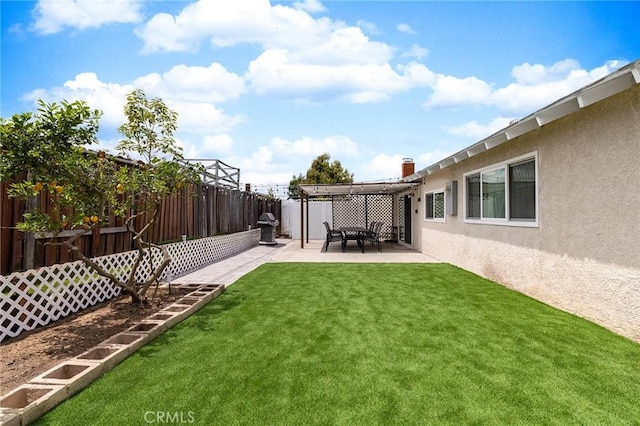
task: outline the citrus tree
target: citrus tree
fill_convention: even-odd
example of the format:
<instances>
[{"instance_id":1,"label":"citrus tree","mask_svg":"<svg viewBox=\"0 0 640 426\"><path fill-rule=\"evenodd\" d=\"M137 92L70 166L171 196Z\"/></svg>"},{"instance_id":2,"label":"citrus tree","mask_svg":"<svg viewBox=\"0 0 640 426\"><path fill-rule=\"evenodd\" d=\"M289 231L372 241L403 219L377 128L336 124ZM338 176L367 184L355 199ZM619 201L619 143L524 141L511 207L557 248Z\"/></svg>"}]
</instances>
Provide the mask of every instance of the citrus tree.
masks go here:
<instances>
[{"instance_id":1,"label":"citrus tree","mask_svg":"<svg viewBox=\"0 0 640 426\"><path fill-rule=\"evenodd\" d=\"M26 200L31 207L17 227L22 232L46 233L49 237L46 244L61 244L93 269L119 287L136 303L143 301L148 290L159 278L171 260L166 248L148 241L148 233L159 215L161 201L166 197L181 192L183 187L199 181L199 170L177 162L182 158L181 150L172 136L177 128L177 114L169 109L161 99L148 100L140 89L128 94L125 110L126 122L118 129L124 138L116 147L119 154L130 159L127 165L102 151L90 151L86 148L96 143L101 112L90 108L84 101L53 103L38 102L37 112L17 114L1 121L0 164L0 180L10 183L9 196ZM137 258L125 274L105 269L101 264L83 254L76 242L92 228L108 225L109 212L123 220L137 251ZM49 192L49 208L46 214L31 201L43 191ZM148 273L138 273L143 264L150 265ZM160 252L161 256L153 256L152 251Z\"/></svg>"}]
</instances>

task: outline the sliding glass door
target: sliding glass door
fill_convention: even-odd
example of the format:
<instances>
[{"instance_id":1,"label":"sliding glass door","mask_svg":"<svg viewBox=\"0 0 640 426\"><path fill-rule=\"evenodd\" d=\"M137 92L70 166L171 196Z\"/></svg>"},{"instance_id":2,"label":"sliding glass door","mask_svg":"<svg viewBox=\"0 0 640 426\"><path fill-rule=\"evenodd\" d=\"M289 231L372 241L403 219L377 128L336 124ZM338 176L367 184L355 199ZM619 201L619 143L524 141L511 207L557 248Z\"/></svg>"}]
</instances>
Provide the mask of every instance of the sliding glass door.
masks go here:
<instances>
[{"instance_id":1,"label":"sliding glass door","mask_svg":"<svg viewBox=\"0 0 640 426\"><path fill-rule=\"evenodd\" d=\"M399 242L407 245L411 245L412 239L412 214L411 216L412 208L412 198L410 193L398 195L398 233L399 231L398 240Z\"/></svg>"}]
</instances>

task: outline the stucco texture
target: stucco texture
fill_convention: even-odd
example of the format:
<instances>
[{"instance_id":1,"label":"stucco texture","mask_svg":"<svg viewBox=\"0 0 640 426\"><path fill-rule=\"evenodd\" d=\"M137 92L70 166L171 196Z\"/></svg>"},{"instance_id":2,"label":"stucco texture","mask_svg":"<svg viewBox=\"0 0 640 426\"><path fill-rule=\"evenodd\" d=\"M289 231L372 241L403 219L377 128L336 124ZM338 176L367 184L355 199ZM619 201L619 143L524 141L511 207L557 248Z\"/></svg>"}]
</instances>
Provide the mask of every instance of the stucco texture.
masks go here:
<instances>
[{"instance_id":1,"label":"stucco texture","mask_svg":"<svg viewBox=\"0 0 640 426\"><path fill-rule=\"evenodd\" d=\"M628 337L640 341L640 84L631 89L583 109L488 151L428 176L423 181L422 192L444 187L448 180L458 180L458 215L446 217L446 223L436 223L417 219L414 246L429 255L480 274L556 307L589 319ZM530 153L537 153L538 179L538 226L532 228L465 223L464 181L463 174ZM420 205L418 218L424 217L424 205Z\"/></svg>"}]
</instances>

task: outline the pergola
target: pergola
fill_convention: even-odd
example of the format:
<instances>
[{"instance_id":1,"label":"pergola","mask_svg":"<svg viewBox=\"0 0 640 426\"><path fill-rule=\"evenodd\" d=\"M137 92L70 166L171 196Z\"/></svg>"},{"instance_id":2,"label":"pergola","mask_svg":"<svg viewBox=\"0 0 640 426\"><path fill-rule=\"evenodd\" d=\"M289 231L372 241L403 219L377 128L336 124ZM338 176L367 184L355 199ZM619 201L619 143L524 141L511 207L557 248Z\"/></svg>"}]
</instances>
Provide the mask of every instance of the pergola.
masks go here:
<instances>
[{"instance_id":1,"label":"pergola","mask_svg":"<svg viewBox=\"0 0 640 426\"><path fill-rule=\"evenodd\" d=\"M308 208L305 216L304 200L311 198L328 198L359 195L391 195L403 192L419 186L416 182L410 183L399 181L391 182L375 182L353 183L331 184L304 184L298 185L300 198L301 246L304 249L305 222L307 229L307 239L309 223Z\"/></svg>"}]
</instances>

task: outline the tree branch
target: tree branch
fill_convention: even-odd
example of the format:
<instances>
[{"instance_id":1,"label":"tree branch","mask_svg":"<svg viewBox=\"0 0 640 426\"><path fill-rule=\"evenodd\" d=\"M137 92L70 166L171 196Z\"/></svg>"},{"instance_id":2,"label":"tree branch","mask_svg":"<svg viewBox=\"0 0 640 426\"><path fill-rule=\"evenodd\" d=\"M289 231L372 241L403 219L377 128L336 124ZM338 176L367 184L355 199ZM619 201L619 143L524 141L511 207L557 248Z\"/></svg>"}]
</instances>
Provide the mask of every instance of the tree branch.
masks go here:
<instances>
[{"instance_id":1,"label":"tree branch","mask_svg":"<svg viewBox=\"0 0 640 426\"><path fill-rule=\"evenodd\" d=\"M162 254L163 258L162 262L157 266L150 277L148 277L143 287L139 290L139 294L143 295L153 283L157 281L162 273L170 263L172 260L170 256L166 247L159 245L148 243L149 248L155 248L160 250Z\"/></svg>"},{"instance_id":2,"label":"tree branch","mask_svg":"<svg viewBox=\"0 0 640 426\"><path fill-rule=\"evenodd\" d=\"M133 302L139 302L140 298L136 292L129 288L120 281L115 275L108 272L99 264L92 259L88 257L81 253L79 248L70 241L73 239L69 239L61 244L69 248L72 252L76 253L84 263L96 271L100 275L108 279L115 285L121 288L132 297Z\"/></svg>"}]
</instances>

